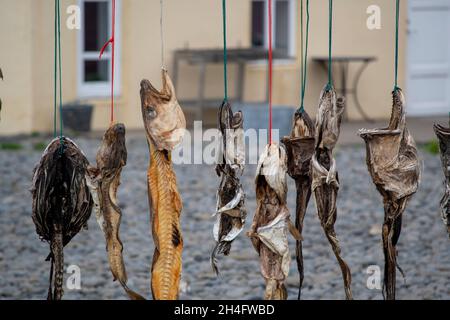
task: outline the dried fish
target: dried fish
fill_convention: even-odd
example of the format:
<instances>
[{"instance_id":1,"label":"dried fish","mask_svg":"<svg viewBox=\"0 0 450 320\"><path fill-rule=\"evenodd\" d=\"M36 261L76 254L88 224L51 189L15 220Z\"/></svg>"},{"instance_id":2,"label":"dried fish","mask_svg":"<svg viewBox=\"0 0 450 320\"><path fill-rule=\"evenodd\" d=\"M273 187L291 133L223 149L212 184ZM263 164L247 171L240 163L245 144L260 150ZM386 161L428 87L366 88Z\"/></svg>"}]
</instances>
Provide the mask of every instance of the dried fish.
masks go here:
<instances>
[{"instance_id":1,"label":"dried fish","mask_svg":"<svg viewBox=\"0 0 450 320\"><path fill-rule=\"evenodd\" d=\"M32 218L36 227L36 231L40 238L50 244L50 253L46 260L51 262L51 266L48 295L47 300L60 300L63 295L63 284L64 260L63 249L82 228L87 228L87 222L90 216L92 208L92 199L85 178L88 162L85 156L70 138L63 137L54 139L47 147L33 173L32 188Z\"/></svg>"},{"instance_id":2,"label":"dried fish","mask_svg":"<svg viewBox=\"0 0 450 320\"><path fill-rule=\"evenodd\" d=\"M288 276L290 260L288 241L288 231L290 231L296 240L301 241L301 235L291 222L289 216L289 212L286 201L287 193L286 175L287 167L285 150L276 144L267 145L260 158L257 169L255 182L256 186L256 193L257 207L251 228L247 235L251 238L252 243L260 258L261 272L266 281L265 300L287 300L287 292L284 282Z\"/></svg>"},{"instance_id":3,"label":"dried fish","mask_svg":"<svg viewBox=\"0 0 450 320\"><path fill-rule=\"evenodd\" d=\"M296 201L296 218L295 225L300 234L303 229L303 222L311 195L311 185L312 181L311 172L311 161L314 151L314 125L308 114L304 111L298 110L294 116L292 130L290 136L282 138L282 141L286 148L287 154L288 174L295 180L297 192ZM299 274L299 288L298 299L300 299L302 287L304 279L304 271L302 247L302 241L296 241L296 253L297 267Z\"/></svg>"},{"instance_id":4,"label":"dried fish","mask_svg":"<svg viewBox=\"0 0 450 320\"><path fill-rule=\"evenodd\" d=\"M341 256L341 251L334 226L337 216L337 212L336 201L339 188L339 179L335 160L333 157L333 150L339 137L341 121L345 106L345 102L343 98L337 98L333 88L326 88L322 91L321 95L316 123L315 137L316 137L314 154L312 158L312 188L314 195L317 211L322 227L336 257L340 266L344 283L346 298L352 300L351 283L351 273L348 266Z\"/></svg>"},{"instance_id":5,"label":"dried fish","mask_svg":"<svg viewBox=\"0 0 450 320\"><path fill-rule=\"evenodd\" d=\"M118 280L130 298L134 300L144 300L142 296L127 287L127 275L122 253L123 249L123 245L119 235L122 213L117 201L117 191L120 184L120 179L122 168L126 165L127 157L127 152L125 142L125 126L122 124L113 124L105 133L101 146L98 151L96 159L97 167L89 167L86 180L92 195L97 222L105 236L110 267L114 280Z\"/></svg>"},{"instance_id":6,"label":"dried fish","mask_svg":"<svg viewBox=\"0 0 450 320\"><path fill-rule=\"evenodd\" d=\"M159 300L174 300L178 298L181 273L182 269L182 255L183 241L180 228L180 216L182 209L182 201L177 189L176 177L171 160L171 150L180 143L185 132L185 118L176 98L174 88L166 70L162 70L163 86L161 93L155 89L148 80L142 80L140 94L143 119L150 153L150 162L147 175L151 213L152 231L155 244L155 252L153 258L151 283L153 298Z\"/></svg>"},{"instance_id":7,"label":"dried fish","mask_svg":"<svg viewBox=\"0 0 450 320\"><path fill-rule=\"evenodd\" d=\"M444 173L445 177L445 192L440 202L441 212L442 219L445 225L450 237L450 128L446 128L438 124L437 123L434 127L435 132L439 140L439 144L441 160Z\"/></svg>"},{"instance_id":8,"label":"dried fish","mask_svg":"<svg viewBox=\"0 0 450 320\"><path fill-rule=\"evenodd\" d=\"M395 300L396 278L396 267L403 273L397 263L397 253L396 246L400 237L403 213L410 198L417 191L420 179L420 167L415 143L406 126L405 111L404 106L405 100L401 88L393 91L393 106L389 126L381 129L360 129L359 134L366 144L366 162L374 183L383 197L385 213L382 235L385 260L384 282L383 295L389 300Z\"/></svg>"},{"instance_id":9,"label":"dried fish","mask_svg":"<svg viewBox=\"0 0 450 320\"><path fill-rule=\"evenodd\" d=\"M243 172L245 159L244 148L243 119L242 112L233 113L230 104L225 100L221 106L219 112L219 129L222 135L222 151L216 167L217 176L222 177L217 195L216 222L214 225L213 233L216 244L211 255L211 265L215 273L219 274L216 255L219 254L229 255L232 243L241 232L243 230L247 213L245 209L245 195L239 179Z\"/></svg>"}]
</instances>

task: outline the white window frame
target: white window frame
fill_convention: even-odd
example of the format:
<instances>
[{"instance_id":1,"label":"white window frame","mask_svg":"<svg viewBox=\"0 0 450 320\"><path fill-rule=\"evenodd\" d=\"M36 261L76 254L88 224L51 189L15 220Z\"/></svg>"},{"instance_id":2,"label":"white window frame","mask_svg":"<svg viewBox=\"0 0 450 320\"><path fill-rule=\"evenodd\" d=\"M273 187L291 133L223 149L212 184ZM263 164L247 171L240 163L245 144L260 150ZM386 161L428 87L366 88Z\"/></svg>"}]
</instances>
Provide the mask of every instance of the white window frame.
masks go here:
<instances>
[{"instance_id":1,"label":"white window frame","mask_svg":"<svg viewBox=\"0 0 450 320\"><path fill-rule=\"evenodd\" d=\"M108 11L109 16L108 19L109 23L108 30L108 37L111 37L112 27L112 23L111 19L112 13L112 0L78 0L78 4L81 9L81 29L79 33L77 47L77 78L78 96L81 98L102 98L109 97L111 93L111 77L109 72L109 80L100 82L84 82L84 62L86 59L93 60L98 60L100 51L92 52L84 52L84 22L85 16L83 8L86 2L109 2ZM116 10L115 47L115 77L114 88L115 96L121 96L121 4L122 6L121 0L116 0ZM111 60L111 50L104 52L102 59L106 59ZM110 38L106 38L105 43ZM109 70L111 66L109 63Z\"/></svg>"},{"instance_id":2,"label":"white window frame","mask_svg":"<svg viewBox=\"0 0 450 320\"><path fill-rule=\"evenodd\" d=\"M288 2L288 10L289 16L288 33L289 31L288 40L288 53L290 59L296 56L296 45L297 13L297 0L284 0ZM267 10L268 6L268 0L252 0L252 2L264 2L264 13L266 18L264 27L265 39L264 48L268 49L269 45L269 36L268 31L269 27L268 22L268 14ZM276 22L276 0L272 2L272 14L273 12L272 23L273 26L272 31L272 41L274 45L276 42L276 34L275 30Z\"/></svg>"}]
</instances>

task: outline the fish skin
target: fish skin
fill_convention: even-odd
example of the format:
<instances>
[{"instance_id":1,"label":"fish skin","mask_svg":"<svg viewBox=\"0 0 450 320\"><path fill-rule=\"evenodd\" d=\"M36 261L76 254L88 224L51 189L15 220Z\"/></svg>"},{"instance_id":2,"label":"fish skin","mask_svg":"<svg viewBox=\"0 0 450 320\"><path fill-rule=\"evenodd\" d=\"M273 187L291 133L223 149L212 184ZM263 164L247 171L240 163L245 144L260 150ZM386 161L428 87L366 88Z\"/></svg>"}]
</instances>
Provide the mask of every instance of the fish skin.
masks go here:
<instances>
[{"instance_id":1,"label":"fish skin","mask_svg":"<svg viewBox=\"0 0 450 320\"><path fill-rule=\"evenodd\" d=\"M210 262L212 269L216 275L219 275L219 270L217 256L218 254L229 255L233 241L243 230L247 214L245 207L245 194L240 179L244 169L245 156L244 154L243 115L240 111L233 113L231 106L228 101L223 101L218 113L218 129L222 135L222 148L219 160L216 169L216 174L222 178L217 193L217 205L215 214L216 218L216 222L213 229L213 235L216 243L210 257Z\"/></svg>"},{"instance_id":2,"label":"fish skin","mask_svg":"<svg viewBox=\"0 0 450 320\"><path fill-rule=\"evenodd\" d=\"M121 172L127 161L127 152L125 142L125 126L122 124L113 124L106 132L96 157L97 167L89 167L87 179L94 201L97 221L105 237L109 263L114 280L118 280L128 295L131 300L145 300L142 296L127 287L128 280L123 255L123 245L119 235L122 213L117 200L117 192L120 182Z\"/></svg>"},{"instance_id":3,"label":"fish skin","mask_svg":"<svg viewBox=\"0 0 450 320\"><path fill-rule=\"evenodd\" d=\"M450 128L448 128L438 124L434 124L434 130L436 135L439 141L439 148L441 160L442 167L445 179L444 184L445 191L440 202L441 216L450 237Z\"/></svg>"},{"instance_id":4,"label":"fish skin","mask_svg":"<svg viewBox=\"0 0 450 320\"><path fill-rule=\"evenodd\" d=\"M87 222L91 214L93 202L87 186L85 176L88 164L86 157L73 141L65 137L57 137L48 145L33 172L32 189L32 219L35 225L37 233L41 240L49 242L50 252L46 260L51 262L51 267L49 281L48 300L61 300L63 295L64 255L63 249L83 228L87 229Z\"/></svg>"},{"instance_id":5,"label":"fish skin","mask_svg":"<svg viewBox=\"0 0 450 320\"><path fill-rule=\"evenodd\" d=\"M383 251L385 259L383 297L388 300L396 300L396 269L403 273L397 262L397 245L401 231L403 214L410 199L416 192L419 186L421 176L421 172L416 145L406 126L405 98L401 89L397 88L392 94L393 100L390 122L388 128L374 129L360 129L359 134L366 144L366 159L368 170L377 189L383 198L385 214L382 231Z\"/></svg>"},{"instance_id":6,"label":"fish skin","mask_svg":"<svg viewBox=\"0 0 450 320\"><path fill-rule=\"evenodd\" d=\"M152 231L155 244L155 252L152 267L152 277L151 286L154 299L159 300L174 300L178 299L180 279L182 270L182 259L183 241L180 229L180 217L182 209L182 205L181 198L177 190L176 177L171 164L169 152L156 150L155 146L150 144L151 159L148 171L148 185L150 192L151 202L150 200L151 209Z\"/></svg>"},{"instance_id":7,"label":"fish skin","mask_svg":"<svg viewBox=\"0 0 450 320\"><path fill-rule=\"evenodd\" d=\"M186 123L183 112L177 101L174 88L167 71L163 69L162 73L163 87L161 91L156 90L148 80L142 80L140 89L141 103L141 108L150 156L150 161L147 173L148 193L152 230L155 247L151 270L151 286L153 298L157 300L178 300L182 265L183 240L181 232L180 219L182 208L182 201L178 191L176 177L171 160L171 151L181 142L185 132Z\"/></svg>"},{"instance_id":8,"label":"fish skin","mask_svg":"<svg viewBox=\"0 0 450 320\"><path fill-rule=\"evenodd\" d=\"M314 151L314 145L315 141L314 134L314 124L306 111L298 110L294 115L292 128L290 136L283 137L282 141L286 148L288 159L288 172L292 179L294 179L296 184L296 214L295 227L301 235L303 231L304 219L310 198L312 193L311 188L312 179L311 174L311 161ZM304 269L303 256L302 241L296 241L296 255L297 269L299 273L299 281L298 300L301 299L302 288L304 280Z\"/></svg>"},{"instance_id":9,"label":"fish skin","mask_svg":"<svg viewBox=\"0 0 450 320\"><path fill-rule=\"evenodd\" d=\"M339 179L336 167L336 162L333 156L333 150L337 143L340 132L340 126L345 106L345 101L342 97L337 99L335 89L326 87L322 91L319 103L319 109L316 119L315 140L315 150L311 161L312 183L312 189L316 205L316 210L322 227L340 267L344 284L345 295L347 300L353 299L351 288L351 270L341 255L341 250L334 227L337 217L337 207L336 203L339 187Z\"/></svg>"}]
</instances>

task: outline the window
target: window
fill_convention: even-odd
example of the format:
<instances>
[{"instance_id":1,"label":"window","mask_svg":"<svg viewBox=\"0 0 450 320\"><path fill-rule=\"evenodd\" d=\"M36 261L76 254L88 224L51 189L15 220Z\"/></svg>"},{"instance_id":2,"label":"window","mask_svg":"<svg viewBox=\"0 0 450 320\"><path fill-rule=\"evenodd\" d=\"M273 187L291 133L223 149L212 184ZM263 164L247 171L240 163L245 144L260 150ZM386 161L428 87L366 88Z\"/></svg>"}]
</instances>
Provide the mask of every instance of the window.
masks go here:
<instances>
[{"instance_id":1,"label":"window","mask_svg":"<svg viewBox=\"0 0 450 320\"><path fill-rule=\"evenodd\" d=\"M287 57L291 57L295 55L295 4L296 0L276 0L272 2L273 22L273 39L274 49ZM252 0L252 20L251 41L253 47L268 47L268 19L267 12L268 0Z\"/></svg>"},{"instance_id":2,"label":"window","mask_svg":"<svg viewBox=\"0 0 450 320\"><path fill-rule=\"evenodd\" d=\"M78 44L78 92L80 97L104 97L109 96L111 83L111 47L109 46L103 55L101 60L99 60L99 54L103 44L111 37L112 23L111 25L112 3L110 0L79 0L82 17L82 26L80 33ZM120 39L120 1L116 1L116 48L115 71L117 79L115 82L115 92L119 95L120 85Z\"/></svg>"}]
</instances>

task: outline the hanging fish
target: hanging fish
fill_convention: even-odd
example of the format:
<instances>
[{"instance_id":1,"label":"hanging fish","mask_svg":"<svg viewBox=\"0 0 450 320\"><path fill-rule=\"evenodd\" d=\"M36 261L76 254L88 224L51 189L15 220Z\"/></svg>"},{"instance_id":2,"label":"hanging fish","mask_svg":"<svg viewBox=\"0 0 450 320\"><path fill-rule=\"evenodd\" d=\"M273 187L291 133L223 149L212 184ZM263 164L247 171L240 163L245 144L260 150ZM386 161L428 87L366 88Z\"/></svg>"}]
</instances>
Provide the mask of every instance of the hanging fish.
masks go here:
<instances>
[{"instance_id":1,"label":"hanging fish","mask_svg":"<svg viewBox=\"0 0 450 320\"><path fill-rule=\"evenodd\" d=\"M243 230L247 213L245 209L245 195L239 179L243 172L244 168L245 155L243 125L243 117L242 112L233 113L230 104L225 100L221 106L219 112L219 130L222 136L222 148L216 170L217 175L222 178L220 184L217 194L216 221L214 225L213 233L216 244L211 256L211 264L215 273L219 274L216 255L221 254L227 255L230 253L232 242Z\"/></svg>"},{"instance_id":2,"label":"hanging fish","mask_svg":"<svg viewBox=\"0 0 450 320\"><path fill-rule=\"evenodd\" d=\"M442 219L445 225L450 237L450 128L446 128L438 124L435 124L434 127L435 132L439 140L439 144L441 160L444 173L445 177L445 192L440 202L441 212Z\"/></svg>"},{"instance_id":3,"label":"hanging fish","mask_svg":"<svg viewBox=\"0 0 450 320\"><path fill-rule=\"evenodd\" d=\"M312 181L311 172L311 161L314 151L314 125L306 111L299 111L294 114L292 129L290 136L282 138L282 141L286 148L287 154L287 160L288 174L295 180L297 193L296 200L296 219L295 226L301 235L303 228L303 222L311 195L311 185ZM302 241L296 241L296 252L297 268L300 276L298 299L300 299L304 276L304 271L302 247Z\"/></svg>"},{"instance_id":4,"label":"hanging fish","mask_svg":"<svg viewBox=\"0 0 450 320\"><path fill-rule=\"evenodd\" d=\"M33 173L32 188L32 218L36 227L36 231L40 238L50 244L50 253L46 260L51 261L50 280L47 300L60 300L63 295L63 283L64 261L63 249L82 228L87 228L87 222L90 216L93 204L89 190L86 184L85 176L88 164L86 157L74 142L68 138L64 137L54 139L47 147Z\"/></svg>"},{"instance_id":5,"label":"hanging fish","mask_svg":"<svg viewBox=\"0 0 450 320\"><path fill-rule=\"evenodd\" d=\"M252 243L260 258L261 272L266 281L265 300L287 300L287 292L284 282L288 276L289 271L290 257L288 242L288 230L293 235L296 240L302 240L301 235L291 222L289 216L289 212L286 201L287 193L286 175L287 167L285 150L276 144L271 144L266 147L258 162L255 182L256 186L256 193L257 207L250 230L247 234L251 239Z\"/></svg>"},{"instance_id":6,"label":"hanging fish","mask_svg":"<svg viewBox=\"0 0 450 320\"><path fill-rule=\"evenodd\" d=\"M337 210L336 201L339 188L339 179L335 160L333 157L333 149L334 149L340 134L340 126L345 106L345 102L343 98L337 98L333 88L330 89L326 87L321 94L318 113L316 121L315 135L316 139L315 144L315 150L312 160L312 190L314 194L317 212L326 236L339 263L341 270L344 283L345 293L347 299L352 299L351 284L351 272L347 264L341 256L341 251L334 226L337 216Z\"/></svg>"},{"instance_id":7,"label":"hanging fish","mask_svg":"<svg viewBox=\"0 0 450 320\"><path fill-rule=\"evenodd\" d=\"M417 191L420 179L420 167L415 143L406 126L405 111L404 107L405 101L401 88L393 91L393 106L389 126L381 129L360 129L359 134L366 144L366 162L373 181L383 198L385 213L382 235L385 261L383 296L389 300L395 300L396 280L396 266L403 273L397 263L397 253L396 246L400 237L403 213L410 198Z\"/></svg>"},{"instance_id":8,"label":"hanging fish","mask_svg":"<svg viewBox=\"0 0 450 320\"><path fill-rule=\"evenodd\" d=\"M96 217L98 223L105 236L110 267L114 280L118 280L130 298L134 300L143 300L144 298L127 287L127 276L122 252L123 246L119 234L122 212L117 201L117 191L120 184L120 179L122 168L126 165L127 157L127 152L125 142L125 126L122 124L113 124L106 132L96 158L97 167L89 167L86 179L93 198Z\"/></svg>"},{"instance_id":9,"label":"hanging fish","mask_svg":"<svg viewBox=\"0 0 450 320\"><path fill-rule=\"evenodd\" d=\"M178 298L180 280L182 268L182 254L183 242L180 225L180 217L182 209L182 201L178 191L175 173L172 166L171 157L171 152L182 140L186 126L185 118L176 98L174 88L167 71L163 69L162 74L163 87L161 91L156 90L148 80L142 80L140 93L143 119L150 153L150 162L148 170L148 185L151 214L152 231L155 244L155 252L153 257L151 286L154 300L174 300Z\"/></svg>"}]
</instances>

